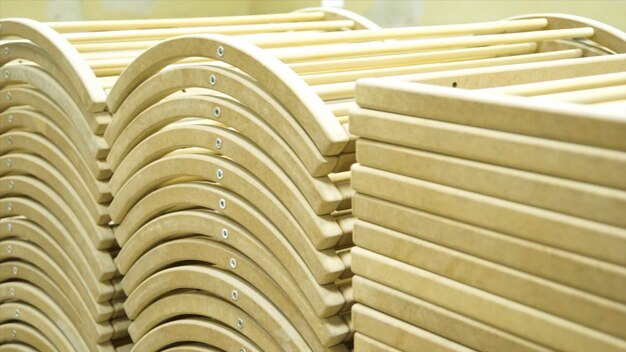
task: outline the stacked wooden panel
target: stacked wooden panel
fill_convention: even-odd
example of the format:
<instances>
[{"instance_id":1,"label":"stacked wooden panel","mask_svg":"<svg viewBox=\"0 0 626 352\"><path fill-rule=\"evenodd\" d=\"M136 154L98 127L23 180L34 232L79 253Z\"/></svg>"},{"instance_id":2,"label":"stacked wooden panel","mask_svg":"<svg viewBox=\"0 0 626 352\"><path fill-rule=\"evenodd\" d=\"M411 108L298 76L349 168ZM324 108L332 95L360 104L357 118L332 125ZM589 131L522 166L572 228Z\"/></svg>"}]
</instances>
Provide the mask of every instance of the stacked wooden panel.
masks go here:
<instances>
[{"instance_id":1,"label":"stacked wooden panel","mask_svg":"<svg viewBox=\"0 0 626 352\"><path fill-rule=\"evenodd\" d=\"M402 351L429 350L539 351L544 350L591 351L626 351L626 124L626 54L554 62L409 76L402 80L376 79L359 81L356 100L360 107L351 111L350 130L357 135L357 164L352 167L353 211L356 217L352 253L353 287L356 303L353 309L356 349L364 351L386 350L391 346Z\"/></svg>"},{"instance_id":2,"label":"stacked wooden panel","mask_svg":"<svg viewBox=\"0 0 626 352\"><path fill-rule=\"evenodd\" d=\"M25 20L1 20L0 36L7 39L0 44L0 160L2 164L0 168L0 310L0 343L16 349L29 347L42 351L113 351L129 342L127 330L129 322L123 310L124 295L113 259L118 249L109 222L107 205L111 198L107 183L111 172L104 159L109 149L102 135L111 117L105 110L105 95L88 66L72 55L77 54L67 42L56 40L54 31L36 22Z\"/></svg>"}]
</instances>

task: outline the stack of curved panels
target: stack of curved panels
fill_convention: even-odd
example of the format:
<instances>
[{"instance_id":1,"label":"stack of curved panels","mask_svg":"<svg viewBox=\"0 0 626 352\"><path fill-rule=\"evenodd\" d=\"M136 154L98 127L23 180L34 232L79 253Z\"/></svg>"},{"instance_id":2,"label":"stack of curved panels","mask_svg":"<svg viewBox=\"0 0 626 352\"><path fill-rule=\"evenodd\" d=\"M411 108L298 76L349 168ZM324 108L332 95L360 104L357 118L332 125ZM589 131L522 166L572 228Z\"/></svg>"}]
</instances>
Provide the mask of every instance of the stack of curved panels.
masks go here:
<instances>
[{"instance_id":1,"label":"stack of curved panels","mask_svg":"<svg viewBox=\"0 0 626 352\"><path fill-rule=\"evenodd\" d=\"M31 20L2 20L0 35L12 39L1 43L0 76L0 162L0 259L1 343L19 350L26 345L38 350L89 351L110 351L129 342L127 328L129 322L123 310L124 295L113 259L118 248L108 223L110 219L106 205L111 199L106 179L112 174L104 159L108 150L102 135L111 118L105 110L105 95L88 66L71 55L72 47L66 42L54 40L54 31Z\"/></svg>"},{"instance_id":2,"label":"stack of curved panels","mask_svg":"<svg viewBox=\"0 0 626 352\"><path fill-rule=\"evenodd\" d=\"M382 350L390 346L407 352L417 349L507 351L626 351L626 175L626 54L554 62L413 76L412 82L382 79L362 80L357 87L357 101L361 108L351 111L351 130L361 137L356 144L359 163L353 167L354 213L358 219L354 227L353 284L356 304L353 309L357 350Z\"/></svg>"},{"instance_id":3,"label":"stack of curved panels","mask_svg":"<svg viewBox=\"0 0 626 352\"><path fill-rule=\"evenodd\" d=\"M270 35L239 38L217 35L183 36L159 43L132 60L113 85L106 102L114 117L103 137L112 147L107 159L114 171L110 184L114 198L109 208L121 250L115 262L124 276L122 285L128 297L124 308L132 322L129 331L137 350L162 348L173 344L194 342L223 349L341 351L351 347L350 307L352 303L350 257L352 222L349 166L354 162L354 138L347 132L347 110L353 106L355 78L581 57L587 50L563 44L543 53L544 41L594 36L594 28L582 25L567 29L553 29L545 18L460 26ZM429 36L446 38L416 39Z\"/></svg>"}]
</instances>

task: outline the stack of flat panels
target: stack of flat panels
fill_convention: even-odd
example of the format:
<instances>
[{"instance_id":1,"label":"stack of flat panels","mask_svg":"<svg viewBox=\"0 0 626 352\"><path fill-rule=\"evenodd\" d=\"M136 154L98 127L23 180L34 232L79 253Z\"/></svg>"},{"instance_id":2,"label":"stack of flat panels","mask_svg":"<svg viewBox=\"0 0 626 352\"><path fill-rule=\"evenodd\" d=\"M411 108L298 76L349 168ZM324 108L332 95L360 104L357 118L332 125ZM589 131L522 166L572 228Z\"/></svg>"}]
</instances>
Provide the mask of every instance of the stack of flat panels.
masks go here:
<instances>
[{"instance_id":1,"label":"stack of flat panels","mask_svg":"<svg viewBox=\"0 0 626 352\"><path fill-rule=\"evenodd\" d=\"M108 150L102 135L110 120L105 104L106 96L88 66L72 58L73 49L68 43L51 40L53 31L38 23L27 20L1 20L0 36L11 38L1 43L0 74L0 218L0 313L0 343L19 350L27 346L42 351L112 351L129 343L127 328L129 324L123 309L124 295L113 259L119 249L109 226L107 204L112 199L106 182L112 173L104 160Z\"/></svg>"},{"instance_id":2,"label":"stack of flat panels","mask_svg":"<svg viewBox=\"0 0 626 352\"><path fill-rule=\"evenodd\" d=\"M386 350L391 347L404 351L429 350L539 351L548 350L585 351L626 351L626 157L626 54L556 62L409 76L405 80L373 79L359 81L357 88L358 109L351 110L350 130L361 138L357 142L357 164L352 167L353 211L356 218L352 251L353 289L357 304L353 307L356 349L369 351Z\"/></svg>"}]
</instances>

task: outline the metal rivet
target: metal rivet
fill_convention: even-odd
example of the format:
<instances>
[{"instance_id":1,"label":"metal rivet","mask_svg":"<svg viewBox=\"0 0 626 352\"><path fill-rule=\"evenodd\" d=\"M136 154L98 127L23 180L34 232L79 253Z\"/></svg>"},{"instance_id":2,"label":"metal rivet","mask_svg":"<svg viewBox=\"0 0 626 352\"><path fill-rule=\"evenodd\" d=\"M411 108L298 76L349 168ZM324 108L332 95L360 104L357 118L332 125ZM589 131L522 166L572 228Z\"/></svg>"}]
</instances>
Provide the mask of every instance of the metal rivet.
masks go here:
<instances>
[{"instance_id":1,"label":"metal rivet","mask_svg":"<svg viewBox=\"0 0 626 352\"><path fill-rule=\"evenodd\" d=\"M9 123L13 123L13 119L14 121L13 116L14 115L9 115L8 117L8 121Z\"/></svg>"},{"instance_id":2,"label":"metal rivet","mask_svg":"<svg viewBox=\"0 0 626 352\"><path fill-rule=\"evenodd\" d=\"M20 313L19 309L16 309L15 312L15 317L18 318L19 318L20 314Z\"/></svg>"},{"instance_id":3,"label":"metal rivet","mask_svg":"<svg viewBox=\"0 0 626 352\"><path fill-rule=\"evenodd\" d=\"M221 110L220 107L215 107L213 113L215 117L219 118L221 114Z\"/></svg>"},{"instance_id":4,"label":"metal rivet","mask_svg":"<svg viewBox=\"0 0 626 352\"><path fill-rule=\"evenodd\" d=\"M224 173L222 169L217 169L216 174L217 178L221 180L222 178L223 180L224 174Z\"/></svg>"},{"instance_id":5,"label":"metal rivet","mask_svg":"<svg viewBox=\"0 0 626 352\"><path fill-rule=\"evenodd\" d=\"M8 187L10 190L14 189L14 187L15 185L13 180L10 180L9 183Z\"/></svg>"},{"instance_id":6,"label":"metal rivet","mask_svg":"<svg viewBox=\"0 0 626 352\"><path fill-rule=\"evenodd\" d=\"M7 47L4 48L4 53L5 55L9 55L10 51L11 50Z\"/></svg>"},{"instance_id":7,"label":"metal rivet","mask_svg":"<svg viewBox=\"0 0 626 352\"><path fill-rule=\"evenodd\" d=\"M12 160L10 159L6 159L5 164L7 167L11 167L12 165Z\"/></svg>"},{"instance_id":8,"label":"metal rivet","mask_svg":"<svg viewBox=\"0 0 626 352\"><path fill-rule=\"evenodd\" d=\"M247 351L243 348L241 348L239 352L245 352Z\"/></svg>"},{"instance_id":9,"label":"metal rivet","mask_svg":"<svg viewBox=\"0 0 626 352\"><path fill-rule=\"evenodd\" d=\"M13 137L11 136L10 135L7 139L8 144L11 145L13 142Z\"/></svg>"},{"instance_id":10,"label":"metal rivet","mask_svg":"<svg viewBox=\"0 0 626 352\"><path fill-rule=\"evenodd\" d=\"M236 322L237 327L240 329L242 329L244 325L244 323L242 319L240 318L238 318Z\"/></svg>"},{"instance_id":11,"label":"metal rivet","mask_svg":"<svg viewBox=\"0 0 626 352\"><path fill-rule=\"evenodd\" d=\"M13 208L13 207L12 203L9 202L7 206L8 213L9 212L11 212Z\"/></svg>"},{"instance_id":12,"label":"metal rivet","mask_svg":"<svg viewBox=\"0 0 626 352\"><path fill-rule=\"evenodd\" d=\"M7 251L8 253L12 253L12 246L10 245L7 246Z\"/></svg>"},{"instance_id":13,"label":"metal rivet","mask_svg":"<svg viewBox=\"0 0 626 352\"><path fill-rule=\"evenodd\" d=\"M222 141L221 138L217 138L215 144L215 145L217 149L221 149L222 145Z\"/></svg>"},{"instance_id":14,"label":"metal rivet","mask_svg":"<svg viewBox=\"0 0 626 352\"><path fill-rule=\"evenodd\" d=\"M222 209L225 209L226 205L226 200L224 199L220 199L218 203L219 203L219 207Z\"/></svg>"},{"instance_id":15,"label":"metal rivet","mask_svg":"<svg viewBox=\"0 0 626 352\"><path fill-rule=\"evenodd\" d=\"M217 78L215 74L212 74L209 79L209 81L211 85L215 85L217 82Z\"/></svg>"},{"instance_id":16,"label":"metal rivet","mask_svg":"<svg viewBox=\"0 0 626 352\"><path fill-rule=\"evenodd\" d=\"M10 73L7 69L4 74L5 79L9 79L10 75Z\"/></svg>"},{"instance_id":17,"label":"metal rivet","mask_svg":"<svg viewBox=\"0 0 626 352\"><path fill-rule=\"evenodd\" d=\"M229 263L231 268L234 269L237 267L237 262L235 258L230 258L230 259Z\"/></svg>"},{"instance_id":18,"label":"metal rivet","mask_svg":"<svg viewBox=\"0 0 626 352\"><path fill-rule=\"evenodd\" d=\"M224 239L228 239L229 235L229 233L228 229L224 228L221 230L221 234Z\"/></svg>"},{"instance_id":19,"label":"metal rivet","mask_svg":"<svg viewBox=\"0 0 626 352\"><path fill-rule=\"evenodd\" d=\"M11 296L15 296L15 288L11 287L10 290L10 294Z\"/></svg>"},{"instance_id":20,"label":"metal rivet","mask_svg":"<svg viewBox=\"0 0 626 352\"><path fill-rule=\"evenodd\" d=\"M17 275L18 271L18 269L15 265L12 269L12 273L15 275Z\"/></svg>"},{"instance_id":21,"label":"metal rivet","mask_svg":"<svg viewBox=\"0 0 626 352\"><path fill-rule=\"evenodd\" d=\"M218 46L217 51L217 53L219 57L223 57L224 53L224 48L222 46Z\"/></svg>"},{"instance_id":22,"label":"metal rivet","mask_svg":"<svg viewBox=\"0 0 626 352\"><path fill-rule=\"evenodd\" d=\"M7 92L6 95L6 100L11 100L12 98L12 96L10 92Z\"/></svg>"},{"instance_id":23,"label":"metal rivet","mask_svg":"<svg viewBox=\"0 0 626 352\"><path fill-rule=\"evenodd\" d=\"M16 338L15 337L17 336L17 332L14 328L11 333L12 337Z\"/></svg>"},{"instance_id":24,"label":"metal rivet","mask_svg":"<svg viewBox=\"0 0 626 352\"><path fill-rule=\"evenodd\" d=\"M8 225L7 223L7 228L9 232L12 232L13 228L13 224L9 223Z\"/></svg>"},{"instance_id":25,"label":"metal rivet","mask_svg":"<svg viewBox=\"0 0 626 352\"><path fill-rule=\"evenodd\" d=\"M231 298L236 301L238 298L238 292L235 290L234 289L231 293Z\"/></svg>"}]
</instances>

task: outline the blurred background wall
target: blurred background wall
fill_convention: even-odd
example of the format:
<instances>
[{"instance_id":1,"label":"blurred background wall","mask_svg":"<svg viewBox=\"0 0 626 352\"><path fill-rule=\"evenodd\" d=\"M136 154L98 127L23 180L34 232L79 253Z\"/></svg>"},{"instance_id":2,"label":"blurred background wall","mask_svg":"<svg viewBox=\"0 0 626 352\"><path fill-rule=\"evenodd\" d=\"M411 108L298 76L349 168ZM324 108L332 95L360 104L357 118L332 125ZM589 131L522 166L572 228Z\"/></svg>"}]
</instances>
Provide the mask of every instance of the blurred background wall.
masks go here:
<instances>
[{"instance_id":1,"label":"blurred background wall","mask_svg":"<svg viewBox=\"0 0 626 352\"><path fill-rule=\"evenodd\" d=\"M0 0L0 17L27 17L43 21L149 18L221 16L285 12L306 7L320 6L322 2L331 6L342 7L363 15L384 27L391 27L413 25L428 25L496 20L527 13L552 12L567 13L589 17L606 23L626 31L626 0L342 0L171 0Z\"/></svg>"}]
</instances>

